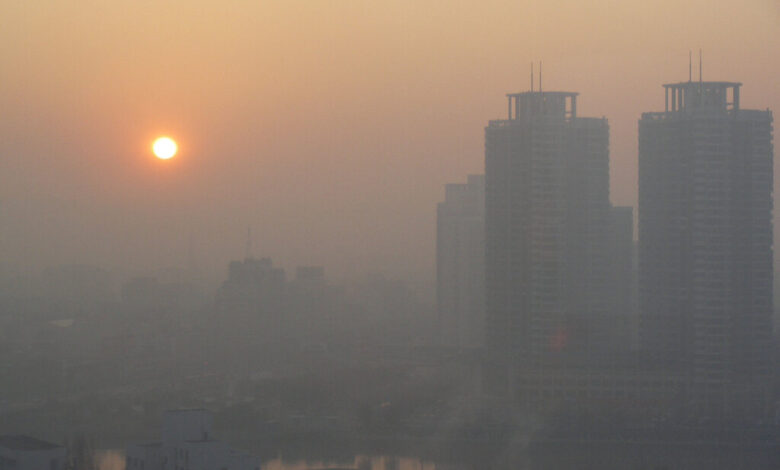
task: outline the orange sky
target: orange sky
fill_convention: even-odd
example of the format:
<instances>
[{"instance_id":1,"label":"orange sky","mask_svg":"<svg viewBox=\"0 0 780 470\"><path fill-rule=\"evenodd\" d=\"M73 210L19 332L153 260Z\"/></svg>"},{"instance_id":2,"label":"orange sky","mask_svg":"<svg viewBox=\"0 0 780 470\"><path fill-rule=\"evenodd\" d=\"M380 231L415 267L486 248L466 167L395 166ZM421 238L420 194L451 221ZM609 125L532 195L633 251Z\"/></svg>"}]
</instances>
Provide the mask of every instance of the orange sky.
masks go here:
<instances>
[{"instance_id":1,"label":"orange sky","mask_svg":"<svg viewBox=\"0 0 780 470\"><path fill-rule=\"evenodd\" d=\"M488 120L505 117L505 93L528 89L530 61L544 61L544 88L580 92L579 115L608 117L611 128L612 200L619 204L636 204L636 126L640 113L663 107L662 83L688 79L688 50L704 50L704 79L742 81L742 107L780 109L780 7L773 0L719 1L623 0L471 1L229 1L1 2L0 7L0 259L1 269L28 271L55 264L80 262L140 271L165 266L186 266L190 238L201 269L221 270L229 259L243 256L247 224L253 227L256 254L272 256L280 265L321 264L336 278L374 270L421 280L434 278L435 203L443 198L443 184L460 181L483 168L483 130ZM154 161L148 149L152 139L160 133L176 136L182 149L171 162Z\"/></svg>"}]
</instances>

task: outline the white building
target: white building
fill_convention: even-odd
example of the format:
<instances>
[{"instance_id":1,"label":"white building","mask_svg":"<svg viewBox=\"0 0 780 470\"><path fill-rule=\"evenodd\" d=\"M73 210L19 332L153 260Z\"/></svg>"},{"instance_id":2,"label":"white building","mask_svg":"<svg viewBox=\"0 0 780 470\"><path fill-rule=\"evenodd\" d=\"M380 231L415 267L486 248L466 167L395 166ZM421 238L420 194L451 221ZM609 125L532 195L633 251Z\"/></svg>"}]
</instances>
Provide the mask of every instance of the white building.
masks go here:
<instances>
[{"instance_id":1,"label":"white building","mask_svg":"<svg viewBox=\"0 0 780 470\"><path fill-rule=\"evenodd\" d=\"M210 412L203 409L193 409L191 410L170 410L165 413L161 438L160 442L132 445L127 448L126 457L126 470L260 470L260 458L230 448L225 444L214 439L211 434L213 420Z\"/></svg>"},{"instance_id":2,"label":"white building","mask_svg":"<svg viewBox=\"0 0 780 470\"><path fill-rule=\"evenodd\" d=\"M64 470L66 458L66 448L62 446L37 439L32 437L19 435L0 436L0 470Z\"/></svg>"}]
</instances>

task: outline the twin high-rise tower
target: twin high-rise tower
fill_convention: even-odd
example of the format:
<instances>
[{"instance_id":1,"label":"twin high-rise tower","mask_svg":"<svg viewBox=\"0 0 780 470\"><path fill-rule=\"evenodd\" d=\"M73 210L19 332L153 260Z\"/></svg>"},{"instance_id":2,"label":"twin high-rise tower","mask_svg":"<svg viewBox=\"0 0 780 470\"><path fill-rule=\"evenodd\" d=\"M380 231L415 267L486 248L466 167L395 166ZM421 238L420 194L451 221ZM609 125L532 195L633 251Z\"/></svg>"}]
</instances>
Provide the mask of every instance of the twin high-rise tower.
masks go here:
<instances>
[{"instance_id":1,"label":"twin high-rise tower","mask_svg":"<svg viewBox=\"0 0 780 470\"><path fill-rule=\"evenodd\" d=\"M690 81L666 86L666 106L664 112L643 114L639 124L639 264L640 281L639 366L660 371L676 385L686 403L720 408L734 402L755 403L768 390L771 364L772 300L772 112L740 109L740 83ZM491 121L485 130L485 212L486 388L502 394L514 394L530 371L592 369L610 362L607 345L622 343L611 335L626 335L628 330L613 327L630 314L626 302L615 302L627 287L615 275L615 220L626 218L609 203L609 131L606 119L578 117L576 92L528 92L508 95L508 119ZM590 373L574 381L591 391ZM633 385L622 376L615 383ZM647 381L637 378L636 387Z\"/></svg>"},{"instance_id":2,"label":"twin high-rise tower","mask_svg":"<svg viewBox=\"0 0 780 470\"><path fill-rule=\"evenodd\" d=\"M639 123L639 214L641 322L640 340L652 363L681 374L688 387L689 394L698 404L712 408L731 402L753 403L768 390L772 360L773 264L772 194L773 186L772 115L770 111L745 110L740 107L740 83L691 81L665 85L666 103L664 112L644 113Z\"/></svg>"},{"instance_id":3,"label":"twin high-rise tower","mask_svg":"<svg viewBox=\"0 0 780 470\"><path fill-rule=\"evenodd\" d=\"M559 92L527 92L508 95L508 115L506 120L491 121L485 131L486 207L486 340L491 366L486 376L492 388L512 388L513 377L528 368L541 367L551 363L585 358L598 346L592 341L600 335L594 327L609 311L608 291L609 267L606 242L610 213L609 190L609 129L606 119L578 117L577 112L577 93Z\"/></svg>"}]
</instances>

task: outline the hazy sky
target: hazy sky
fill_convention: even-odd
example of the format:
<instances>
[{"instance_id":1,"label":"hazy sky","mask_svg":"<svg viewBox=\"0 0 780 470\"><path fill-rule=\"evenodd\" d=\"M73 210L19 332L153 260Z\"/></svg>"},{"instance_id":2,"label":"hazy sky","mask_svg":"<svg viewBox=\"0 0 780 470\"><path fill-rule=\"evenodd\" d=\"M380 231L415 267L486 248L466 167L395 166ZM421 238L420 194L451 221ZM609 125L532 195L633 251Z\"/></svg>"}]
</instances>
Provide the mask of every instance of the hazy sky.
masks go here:
<instances>
[{"instance_id":1,"label":"hazy sky","mask_svg":"<svg viewBox=\"0 0 780 470\"><path fill-rule=\"evenodd\" d=\"M0 6L0 266L26 272L61 263L86 263L137 270L187 265L190 239L198 265L204 270L223 269L229 259L243 256L248 224L254 229L254 254L270 256L283 267L319 263L335 278L373 270L416 279L434 278L435 203L443 198L443 185L483 171L484 125L506 114L505 93L529 89L529 62L543 60L545 90L580 91L579 115L608 117L611 126L612 200L619 205L636 203L636 127L640 113L663 108L662 83L688 80L688 50L704 49L704 79L742 81L742 107L780 110L780 7L777 1L568 0L522 1L205 1L3 1ZM153 137L166 133L180 141L181 153L170 162L154 161L149 150Z\"/></svg>"}]
</instances>

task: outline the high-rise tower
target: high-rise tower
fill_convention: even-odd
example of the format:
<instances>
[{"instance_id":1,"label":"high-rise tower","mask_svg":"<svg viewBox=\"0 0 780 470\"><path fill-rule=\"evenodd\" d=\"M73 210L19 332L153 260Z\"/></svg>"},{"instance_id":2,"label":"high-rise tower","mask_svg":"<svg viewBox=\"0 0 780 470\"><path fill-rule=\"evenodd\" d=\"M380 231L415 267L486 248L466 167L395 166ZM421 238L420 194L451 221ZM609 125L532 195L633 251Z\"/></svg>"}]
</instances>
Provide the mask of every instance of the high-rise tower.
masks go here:
<instances>
[{"instance_id":1,"label":"high-rise tower","mask_svg":"<svg viewBox=\"0 0 780 470\"><path fill-rule=\"evenodd\" d=\"M609 309L607 288L610 269L606 249L610 207L609 192L608 122L602 118L582 118L577 115L577 92L530 92L508 94L508 119L491 121L485 130L486 197L486 344L488 355L485 378L488 389L508 391L513 388L514 376L523 368L565 363L588 357L596 346L590 338L600 336L593 331Z\"/></svg>"},{"instance_id":2,"label":"high-rise tower","mask_svg":"<svg viewBox=\"0 0 780 470\"><path fill-rule=\"evenodd\" d=\"M773 296L772 205L773 177L772 116L770 111L740 109L740 83L690 81L665 85L666 103L664 112L644 113L639 124L640 339L643 348L654 362L680 374L688 385L688 402L710 409L723 409L723 405L739 403L757 405L768 386L770 370Z\"/></svg>"},{"instance_id":3,"label":"high-rise tower","mask_svg":"<svg viewBox=\"0 0 780 470\"><path fill-rule=\"evenodd\" d=\"M469 175L466 184L446 184L445 201L438 204L437 209L437 297L440 339L443 347L470 348L482 346L484 342L484 245L485 180L484 175Z\"/></svg>"}]
</instances>

